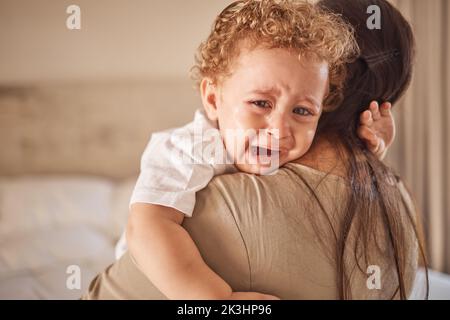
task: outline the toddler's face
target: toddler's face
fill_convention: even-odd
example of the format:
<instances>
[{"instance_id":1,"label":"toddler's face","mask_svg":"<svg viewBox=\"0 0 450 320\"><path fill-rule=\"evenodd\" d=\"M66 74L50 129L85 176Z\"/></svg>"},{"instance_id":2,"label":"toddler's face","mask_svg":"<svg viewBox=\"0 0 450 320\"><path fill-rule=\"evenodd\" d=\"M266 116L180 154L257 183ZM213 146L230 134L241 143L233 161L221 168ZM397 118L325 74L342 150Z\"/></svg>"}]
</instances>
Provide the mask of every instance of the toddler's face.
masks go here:
<instances>
[{"instance_id":1,"label":"toddler's face","mask_svg":"<svg viewBox=\"0 0 450 320\"><path fill-rule=\"evenodd\" d=\"M286 163L299 158L307 152L313 140L320 115L322 111L322 102L327 92L328 84L328 66L326 62L319 62L303 58L299 60L297 54L286 49L272 49L258 48L253 50L246 50L241 53L235 62L231 71L231 75L225 78L216 89L216 107L207 113L217 119L220 131L227 151L233 159L237 168L243 172L262 174L270 172Z\"/></svg>"}]
</instances>

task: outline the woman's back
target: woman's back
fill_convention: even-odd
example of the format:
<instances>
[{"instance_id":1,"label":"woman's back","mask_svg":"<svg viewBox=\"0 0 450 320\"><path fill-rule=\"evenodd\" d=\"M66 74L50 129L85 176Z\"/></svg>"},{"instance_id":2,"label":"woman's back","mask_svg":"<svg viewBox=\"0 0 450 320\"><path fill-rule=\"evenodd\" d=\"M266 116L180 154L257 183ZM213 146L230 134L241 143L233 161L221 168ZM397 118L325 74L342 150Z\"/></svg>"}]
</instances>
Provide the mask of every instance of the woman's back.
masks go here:
<instances>
[{"instance_id":1,"label":"woman's back","mask_svg":"<svg viewBox=\"0 0 450 320\"><path fill-rule=\"evenodd\" d=\"M186 219L185 226L199 247L206 262L217 272L225 278L235 290L264 292L278 296L283 299L337 299L336 234L338 234L349 193L349 186L344 178L326 173L298 164L290 163L281 168L276 175L259 176L240 173L216 177L205 190L197 195L197 205L192 219ZM376 234L366 263L360 256L358 269L352 248L355 241L363 241L354 234L350 233L346 258L348 270L354 270L349 279L353 299L390 299L397 288L395 265L390 255L387 235L381 220L376 220ZM403 225L407 230L409 242L405 244L406 266L406 289L410 292L417 264L417 244L412 226L406 217L413 209L410 198L400 181L397 185L402 196L401 213L405 218ZM367 281L375 269L372 285L367 286ZM378 273L380 277L380 289L376 289Z\"/></svg>"},{"instance_id":2,"label":"woman's back","mask_svg":"<svg viewBox=\"0 0 450 320\"><path fill-rule=\"evenodd\" d=\"M341 177L325 173L300 164L289 163L273 175L262 176L240 173L218 176L204 189L197 194L196 205L192 218L185 219L183 225L194 240L207 264L230 284L234 291L255 291L272 294L284 299L338 299L337 288L337 269L334 260L336 249L333 231L337 233L349 190L346 180ZM141 272L127 253L92 281L85 299L160 299L165 298ZM384 249L386 236L380 223L378 241L381 251L372 255L368 264L380 267L381 289L368 289L367 284L367 267L362 263L362 272L356 266L350 280L353 299L390 299L397 287L395 266L388 257L390 249ZM411 224L405 221L410 241L405 246L407 261L405 282L409 294L414 279L417 262L417 247ZM402 184L397 183L403 199L401 211L404 215L412 208L410 199ZM353 251L349 248L347 258L350 266L355 266Z\"/></svg>"}]
</instances>

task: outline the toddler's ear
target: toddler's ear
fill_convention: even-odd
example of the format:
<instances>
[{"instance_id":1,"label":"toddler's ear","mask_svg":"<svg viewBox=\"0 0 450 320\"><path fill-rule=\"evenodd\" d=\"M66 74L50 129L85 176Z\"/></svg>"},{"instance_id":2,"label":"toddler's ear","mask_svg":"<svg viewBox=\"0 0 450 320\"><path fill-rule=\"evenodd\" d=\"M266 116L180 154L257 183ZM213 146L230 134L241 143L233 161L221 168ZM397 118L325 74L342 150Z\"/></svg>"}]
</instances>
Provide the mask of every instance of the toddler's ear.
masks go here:
<instances>
[{"instance_id":1,"label":"toddler's ear","mask_svg":"<svg viewBox=\"0 0 450 320\"><path fill-rule=\"evenodd\" d=\"M219 93L216 86L211 79L207 78L203 78L200 85L200 92L203 105L205 110L208 117L211 121L217 121L218 117L217 112L217 107L218 95Z\"/></svg>"}]
</instances>

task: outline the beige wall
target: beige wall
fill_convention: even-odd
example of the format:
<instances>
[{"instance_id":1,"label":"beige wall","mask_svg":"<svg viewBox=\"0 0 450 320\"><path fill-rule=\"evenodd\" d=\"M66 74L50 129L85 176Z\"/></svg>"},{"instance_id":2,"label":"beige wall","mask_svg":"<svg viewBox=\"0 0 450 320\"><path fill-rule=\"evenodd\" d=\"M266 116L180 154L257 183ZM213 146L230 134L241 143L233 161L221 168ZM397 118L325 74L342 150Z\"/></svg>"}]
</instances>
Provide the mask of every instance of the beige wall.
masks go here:
<instances>
[{"instance_id":1,"label":"beige wall","mask_svg":"<svg viewBox=\"0 0 450 320\"><path fill-rule=\"evenodd\" d=\"M6 84L38 81L123 78L164 77L187 78L188 72L194 61L194 53L201 40L207 36L215 17L231 0L170 0L69 0L0 0L0 84ZM66 29L67 7L71 4L78 4L81 9L81 30L70 30Z\"/></svg>"},{"instance_id":2,"label":"beige wall","mask_svg":"<svg viewBox=\"0 0 450 320\"><path fill-rule=\"evenodd\" d=\"M2 149L0 156L0 175L64 173L101 175L119 178L139 172L139 159L152 132L184 124L192 119L194 111L202 105L189 78L189 70L193 64L195 50L209 32L215 17L230 1L226 0L170 0L134 0L130 1L108 0L0 0L0 145ZM75 3L81 7L81 30L66 29L66 7Z\"/></svg>"}]
</instances>

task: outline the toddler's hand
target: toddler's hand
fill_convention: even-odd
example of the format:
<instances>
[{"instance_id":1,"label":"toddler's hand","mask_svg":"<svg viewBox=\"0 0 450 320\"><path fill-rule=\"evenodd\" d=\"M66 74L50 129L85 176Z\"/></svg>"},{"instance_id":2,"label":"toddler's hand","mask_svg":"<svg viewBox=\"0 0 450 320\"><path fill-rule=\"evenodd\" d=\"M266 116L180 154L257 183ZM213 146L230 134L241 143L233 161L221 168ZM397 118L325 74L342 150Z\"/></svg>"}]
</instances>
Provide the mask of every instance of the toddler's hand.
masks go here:
<instances>
[{"instance_id":1,"label":"toddler's hand","mask_svg":"<svg viewBox=\"0 0 450 320\"><path fill-rule=\"evenodd\" d=\"M387 150L393 142L395 135L395 122L391 110L392 105L388 102L383 103L380 108L376 101L372 101L370 104L369 109L363 112L360 117L360 125L357 131L358 136L365 142L369 150L377 156L381 161L387 153Z\"/></svg>"},{"instance_id":2,"label":"toddler's hand","mask_svg":"<svg viewBox=\"0 0 450 320\"><path fill-rule=\"evenodd\" d=\"M271 295L254 292L233 292L228 300L280 300L278 297Z\"/></svg>"}]
</instances>

